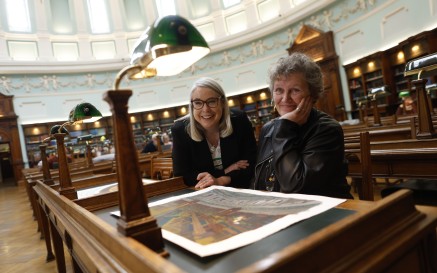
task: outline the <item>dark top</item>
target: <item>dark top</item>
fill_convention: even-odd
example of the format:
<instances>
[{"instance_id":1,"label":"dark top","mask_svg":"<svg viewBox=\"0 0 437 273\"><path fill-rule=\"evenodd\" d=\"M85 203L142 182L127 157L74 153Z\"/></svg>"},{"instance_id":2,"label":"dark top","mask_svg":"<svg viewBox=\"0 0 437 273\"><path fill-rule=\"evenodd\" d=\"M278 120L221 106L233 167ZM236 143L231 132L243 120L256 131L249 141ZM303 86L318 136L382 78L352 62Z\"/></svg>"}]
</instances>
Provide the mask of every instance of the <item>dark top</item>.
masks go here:
<instances>
[{"instance_id":1,"label":"dark top","mask_svg":"<svg viewBox=\"0 0 437 273\"><path fill-rule=\"evenodd\" d=\"M156 152L157 151L157 147L154 144L152 140L150 140L144 147L142 151L142 153Z\"/></svg>"},{"instance_id":2,"label":"dark top","mask_svg":"<svg viewBox=\"0 0 437 273\"><path fill-rule=\"evenodd\" d=\"M246 169L232 171L225 175L231 177L231 182L228 186L239 188L248 188L253 175L253 169L255 165L256 155L256 142L252 125L247 116L244 112L237 110L231 110L231 121L233 128L233 133L229 136L224 138L220 138L220 142L223 170L218 170L214 168L212 157L206 139L199 142L192 140L185 129L189 123L189 118L181 120L175 122L171 129L173 138L173 146L172 153L174 173L175 176L183 176L185 184L189 186L193 186L197 184L197 175L202 172L207 172L217 178L224 175L224 169L236 162L240 160L248 160L249 165Z\"/></svg>"},{"instance_id":3,"label":"dark top","mask_svg":"<svg viewBox=\"0 0 437 273\"><path fill-rule=\"evenodd\" d=\"M255 170L255 177L252 188L262 190L266 190L266 182L274 172L275 185L273 190L288 193L310 194L353 199L350 193L350 188L346 180L348 169L344 153L344 137L341 125L330 116L313 108L307 122L301 126L294 122L284 119L275 119L264 125L260 133L257 163Z\"/></svg>"}]
</instances>

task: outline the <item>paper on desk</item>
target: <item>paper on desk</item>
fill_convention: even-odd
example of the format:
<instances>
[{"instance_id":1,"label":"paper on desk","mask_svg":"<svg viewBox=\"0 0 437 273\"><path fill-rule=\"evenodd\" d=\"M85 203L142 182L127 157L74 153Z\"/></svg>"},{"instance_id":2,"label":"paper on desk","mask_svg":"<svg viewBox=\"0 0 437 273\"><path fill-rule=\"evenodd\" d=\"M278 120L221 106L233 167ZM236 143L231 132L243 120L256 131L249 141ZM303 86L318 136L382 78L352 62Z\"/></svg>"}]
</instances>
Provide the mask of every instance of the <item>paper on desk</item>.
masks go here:
<instances>
[{"instance_id":1,"label":"paper on desk","mask_svg":"<svg viewBox=\"0 0 437 273\"><path fill-rule=\"evenodd\" d=\"M218 254L250 244L277 232L295 223L321 213L336 206L346 200L341 199L310 195L273 193L250 190L237 189L229 187L213 186L204 190L173 197L158 201L149 204L150 212L157 220L164 238L202 257Z\"/></svg>"}]
</instances>

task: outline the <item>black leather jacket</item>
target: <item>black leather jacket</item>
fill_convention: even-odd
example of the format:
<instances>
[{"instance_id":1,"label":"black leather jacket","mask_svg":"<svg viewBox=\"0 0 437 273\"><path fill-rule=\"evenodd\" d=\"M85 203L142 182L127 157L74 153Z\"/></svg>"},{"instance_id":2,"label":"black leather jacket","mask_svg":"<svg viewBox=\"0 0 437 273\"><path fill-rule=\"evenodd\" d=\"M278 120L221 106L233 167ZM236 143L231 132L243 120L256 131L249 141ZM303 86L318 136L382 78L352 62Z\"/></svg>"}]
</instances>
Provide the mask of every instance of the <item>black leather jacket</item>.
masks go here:
<instances>
[{"instance_id":1,"label":"black leather jacket","mask_svg":"<svg viewBox=\"0 0 437 273\"><path fill-rule=\"evenodd\" d=\"M350 187L347 183L346 178L348 170L347 162L344 155L344 135L340 124L334 119L325 113L312 108L307 123L301 126L286 119L275 119L264 125L260 133L257 163L255 167L255 177L251 185L253 189L266 190L266 181L275 181L273 191L288 193L297 193L319 195L341 198L354 199L350 193Z\"/></svg>"}]
</instances>

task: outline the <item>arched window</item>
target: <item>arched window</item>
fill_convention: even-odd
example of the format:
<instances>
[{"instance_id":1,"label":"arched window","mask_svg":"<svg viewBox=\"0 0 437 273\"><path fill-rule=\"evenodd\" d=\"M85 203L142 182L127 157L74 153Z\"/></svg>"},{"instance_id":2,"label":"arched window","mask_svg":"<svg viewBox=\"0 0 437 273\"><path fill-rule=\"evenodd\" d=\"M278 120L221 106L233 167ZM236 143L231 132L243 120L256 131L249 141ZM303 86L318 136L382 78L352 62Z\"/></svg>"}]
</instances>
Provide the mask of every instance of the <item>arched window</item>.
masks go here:
<instances>
[{"instance_id":1,"label":"arched window","mask_svg":"<svg viewBox=\"0 0 437 273\"><path fill-rule=\"evenodd\" d=\"M223 7L225 8L225 9L240 3L242 1L240 0L222 0Z\"/></svg>"},{"instance_id":2,"label":"arched window","mask_svg":"<svg viewBox=\"0 0 437 273\"><path fill-rule=\"evenodd\" d=\"M95 34L109 33L110 31L110 26L107 7L106 2L105 0L87 0L89 19L92 33Z\"/></svg>"},{"instance_id":3,"label":"arched window","mask_svg":"<svg viewBox=\"0 0 437 273\"><path fill-rule=\"evenodd\" d=\"M159 17L162 17L168 15L175 15L176 13L176 9L175 5L174 0L155 0L156 6L158 13Z\"/></svg>"},{"instance_id":4,"label":"arched window","mask_svg":"<svg viewBox=\"0 0 437 273\"><path fill-rule=\"evenodd\" d=\"M29 13L28 0L5 0L5 5L7 17L8 30L12 32L25 32L29 33L32 31Z\"/></svg>"}]
</instances>

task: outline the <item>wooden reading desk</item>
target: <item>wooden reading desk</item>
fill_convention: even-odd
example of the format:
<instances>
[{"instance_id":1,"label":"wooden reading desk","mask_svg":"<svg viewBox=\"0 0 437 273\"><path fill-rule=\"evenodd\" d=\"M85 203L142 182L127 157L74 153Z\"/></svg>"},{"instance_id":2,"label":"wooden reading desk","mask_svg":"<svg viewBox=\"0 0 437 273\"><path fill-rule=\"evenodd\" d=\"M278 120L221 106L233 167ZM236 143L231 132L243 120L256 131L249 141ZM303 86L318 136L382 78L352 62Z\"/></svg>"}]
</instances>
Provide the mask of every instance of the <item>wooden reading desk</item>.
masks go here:
<instances>
[{"instance_id":1,"label":"wooden reading desk","mask_svg":"<svg viewBox=\"0 0 437 273\"><path fill-rule=\"evenodd\" d=\"M437 248L436 243L437 209L433 207L415 207L410 191L401 190L377 202L349 200L333 209L311 218L300 222L255 243L232 251L205 258L201 258L169 242L164 242L168 257L162 257L132 238L124 236L117 231L115 218L109 214L119 206L102 206L91 211L60 195L50 187L39 182L35 186L39 203L49 217L55 244L64 242L71 255L75 272L258 272L435 272L437 268ZM191 189L185 189L174 191L167 189L168 193L148 198L152 201L172 195L183 194ZM65 268L58 268L59 272L65 272Z\"/></svg>"}]
</instances>

